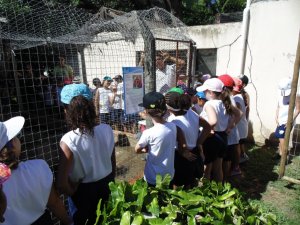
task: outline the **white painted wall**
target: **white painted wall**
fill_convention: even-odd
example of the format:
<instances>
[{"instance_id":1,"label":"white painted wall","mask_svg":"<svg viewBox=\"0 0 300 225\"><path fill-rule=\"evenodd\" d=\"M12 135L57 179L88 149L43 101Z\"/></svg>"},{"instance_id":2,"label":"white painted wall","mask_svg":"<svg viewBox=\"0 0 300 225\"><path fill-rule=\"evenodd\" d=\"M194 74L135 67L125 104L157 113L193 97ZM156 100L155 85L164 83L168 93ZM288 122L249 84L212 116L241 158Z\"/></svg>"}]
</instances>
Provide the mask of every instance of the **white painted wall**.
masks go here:
<instances>
[{"instance_id":1,"label":"white painted wall","mask_svg":"<svg viewBox=\"0 0 300 225\"><path fill-rule=\"evenodd\" d=\"M249 46L247 53L245 74L249 77L251 82L246 89L249 92L251 100L250 119L253 125L253 135L256 142L264 142L275 129L275 114L278 92L277 88L278 80L285 76L292 76L297 45L300 23L300 0L279 0L277 1L263 1L251 4L250 13ZM234 42L238 38L241 33L241 23L227 23L214 25L189 27L188 32L192 38L196 43L197 48L217 48L217 75L227 73L234 76L238 76L241 56L241 38ZM251 55L249 49L250 47Z\"/></svg>"}]
</instances>

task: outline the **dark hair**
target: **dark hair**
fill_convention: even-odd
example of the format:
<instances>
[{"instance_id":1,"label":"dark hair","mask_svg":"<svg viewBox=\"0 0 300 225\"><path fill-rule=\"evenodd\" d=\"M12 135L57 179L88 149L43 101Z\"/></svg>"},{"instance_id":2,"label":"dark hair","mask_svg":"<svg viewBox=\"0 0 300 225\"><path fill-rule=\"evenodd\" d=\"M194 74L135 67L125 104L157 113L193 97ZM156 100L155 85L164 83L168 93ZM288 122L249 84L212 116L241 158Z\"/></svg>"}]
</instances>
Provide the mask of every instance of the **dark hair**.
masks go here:
<instances>
[{"instance_id":1,"label":"dark hair","mask_svg":"<svg viewBox=\"0 0 300 225\"><path fill-rule=\"evenodd\" d=\"M16 169L18 167L19 161L12 149L13 148L12 144L12 140L10 140L0 151L0 162L4 163L5 164L10 168L12 169Z\"/></svg>"},{"instance_id":2,"label":"dark hair","mask_svg":"<svg viewBox=\"0 0 300 225\"><path fill-rule=\"evenodd\" d=\"M160 118L164 116L167 111L166 109L147 109L147 113L152 117Z\"/></svg>"},{"instance_id":3,"label":"dark hair","mask_svg":"<svg viewBox=\"0 0 300 225\"><path fill-rule=\"evenodd\" d=\"M233 113L233 107L230 96L231 96L231 94L230 89L229 89L226 87L224 87L222 92L221 93L219 92L215 92L217 96L219 96L220 99L223 103L225 107L226 111L226 112L228 115L232 115Z\"/></svg>"},{"instance_id":4,"label":"dark hair","mask_svg":"<svg viewBox=\"0 0 300 225\"><path fill-rule=\"evenodd\" d=\"M243 83L246 87L248 84L249 80L247 76L245 75L244 75L239 79L242 81L242 85Z\"/></svg>"},{"instance_id":5,"label":"dark hair","mask_svg":"<svg viewBox=\"0 0 300 225\"><path fill-rule=\"evenodd\" d=\"M86 133L92 135L93 135L93 131L95 126L97 125L96 120L96 115L95 108L93 102L80 95L81 96L77 96L72 99L69 105L65 105L66 113L66 121L69 126L71 130L75 130L79 127L79 131L83 134Z\"/></svg>"},{"instance_id":6,"label":"dark hair","mask_svg":"<svg viewBox=\"0 0 300 225\"><path fill-rule=\"evenodd\" d=\"M191 107L191 98L189 95L185 94L180 94L176 92L167 92L165 96L166 100L166 104L171 107L175 109L181 109L178 111L174 111L170 110L176 115L182 115L186 114L187 110Z\"/></svg>"}]
</instances>

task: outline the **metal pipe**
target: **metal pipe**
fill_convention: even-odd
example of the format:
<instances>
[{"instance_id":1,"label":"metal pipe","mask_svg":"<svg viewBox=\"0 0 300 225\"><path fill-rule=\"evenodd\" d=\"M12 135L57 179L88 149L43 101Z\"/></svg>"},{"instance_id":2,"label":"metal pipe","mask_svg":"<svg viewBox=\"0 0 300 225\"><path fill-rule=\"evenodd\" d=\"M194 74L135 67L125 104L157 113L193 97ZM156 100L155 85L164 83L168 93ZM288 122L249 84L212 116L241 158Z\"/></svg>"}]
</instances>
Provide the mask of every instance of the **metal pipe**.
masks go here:
<instances>
[{"instance_id":1,"label":"metal pipe","mask_svg":"<svg viewBox=\"0 0 300 225\"><path fill-rule=\"evenodd\" d=\"M243 75L245 70L245 65L247 49L247 43L249 30L250 14L250 5L252 0L247 0L246 6L243 12L243 19L241 36L242 44L242 53L240 68L240 75Z\"/></svg>"}]
</instances>

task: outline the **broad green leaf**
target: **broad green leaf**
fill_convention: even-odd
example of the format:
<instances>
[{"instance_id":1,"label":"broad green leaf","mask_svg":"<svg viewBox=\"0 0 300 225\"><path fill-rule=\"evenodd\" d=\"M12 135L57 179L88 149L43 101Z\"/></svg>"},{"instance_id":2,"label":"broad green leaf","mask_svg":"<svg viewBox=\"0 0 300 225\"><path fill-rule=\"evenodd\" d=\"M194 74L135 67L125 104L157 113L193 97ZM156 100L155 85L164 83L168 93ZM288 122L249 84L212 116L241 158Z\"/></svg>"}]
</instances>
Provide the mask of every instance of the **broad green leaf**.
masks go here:
<instances>
[{"instance_id":1,"label":"broad green leaf","mask_svg":"<svg viewBox=\"0 0 300 225\"><path fill-rule=\"evenodd\" d=\"M111 200L113 205L117 203L118 202L126 200L124 198L124 184L122 183L116 183L110 182L109 185L109 187L111 191Z\"/></svg>"},{"instance_id":2,"label":"broad green leaf","mask_svg":"<svg viewBox=\"0 0 300 225\"><path fill-rule=\"evenodd\" d=\"M163 177L159 174L157 174L156 177L156 188L159 189L168 189L169 185L171 181L171 176L168 174L167 174Z\"/></svg>"},{"instance_id":3,"label":"broad green leaf","mask_svg":"<svg viewBox=\"0 0 300 225\"><path fill-rule=\"evenodd\" d=\"M196 219L194 217L188 216L187 221L188 221L188 225L196 225Z\"/></svg>"},{"instance_id":4,"label":"broad green leaf","mask_svg":"<svg viewBox=\"0 0 300 225\"><path fill-rule=\"evenodd\" d=\"M232 190L233 191L231 191L227 193L222 195L223 196L218 196L218 198L216 198L220 201L223 201L227 199L236 194L236 192Z\"/></svg>"},{"instance_id":5,"label":"broad green leaf","mask_svg":"<svg viewBox=\"0 0 300 225\"><path fill-rule=\"evenodd\" d=\"M257 218L253 215L250 216L246 218L248 219L246 219L248 224L253 225L251 224L255 224L256 219Z\"/></svg>"},{"instance_id":6,"label":"broad green leaf","mask_svg":"<svg viewBox=\"0 0 300 225\"><path fill-rule=\"evenodd\" d=\"M161 207L161 214L163 213L167 214L169 218L176 219L178 211L179 212L180 212L179 207L170 203L167 203L169 204L165 207Z\"/></svg>"},{"instance_id":7,"label":"broad green leaf","mask_svg":"<svg viewBox=\"0 0 300 225\"><path fill-rule=\"evenodd\" d=\"M154 216L159 217L160 207L159 207L157 198L155 197L150 204L151 205L147 205L146 207L149 213L150 211Z\"/></svg>"},{"instance_id":8,"label":"broad green leaf","mask_svg":"<svg viewBox=\"0 0 300 225\"><path fill-rule=\"evenodd\" d=\"M188 208L187 210L187 214L194 217L195 216L198 214L203 212L203 207L195 207L193 208Z\"/></svg>"},{"instance_id":9,"label":"broad green leaf","mask_svg":"<svg viewBox=\"0 0 300 225\"><path fill-rule=\"evenodd\" d=\"M222 220L223 219L223 215L218 209L214 208L212 208L211 211L218 220Z\"/></svg>"},{"instance_id":10,"label":"broad green leaf","mask_svg":"<svg viewBox=\"0 0 300 225\"><path fill-rule=\"evenodd\" d=\"M142 186L144 185L141 185L139 190L138 192L138 196L135 202L135 203L137 207L136 211L137 209L137 211L141 211L142 209L145 197L146 196L148 192L147 187L146 185Z\"/></svg>"},{"instance_id":11,"label":"broad green leaf","mask_svg":"<svg viewBox=\"0 0 300 225\"><path fill-rule=\"evenodd\" d=\"M130 225L130 223L131 213L128 211L126 211L122 216L120 223L120 225Z\"/></svg>"},{"instance_id":12,"label":"broad green leaf","mask_svg":"<svg viewBox=\"0 0 300 225\"><path fill-rule=\"evenodd\" d=\"M136 215L134 218L132 223L130 224L133 225L141 225L143 222L143 216L139 215Z\"/></svg>"},{"instance_id":13,"label":"broad green leaf","mask_svg":"<svg viewBox=\"0 0 300 225\"><path fill-rule=\"evenodd\" d=\"M153 218L148 220L150 225L162 225L163 223L163 219L159 218Z\"/></svg>"}]
</instances>

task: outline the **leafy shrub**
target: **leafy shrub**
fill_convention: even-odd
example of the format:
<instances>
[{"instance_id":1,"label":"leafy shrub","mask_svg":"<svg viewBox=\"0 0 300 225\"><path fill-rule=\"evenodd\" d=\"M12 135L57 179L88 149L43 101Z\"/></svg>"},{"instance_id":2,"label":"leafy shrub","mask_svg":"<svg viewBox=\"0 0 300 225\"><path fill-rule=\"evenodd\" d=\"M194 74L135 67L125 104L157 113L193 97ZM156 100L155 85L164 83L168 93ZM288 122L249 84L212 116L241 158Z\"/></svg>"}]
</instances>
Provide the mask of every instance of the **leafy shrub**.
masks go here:
<instances>
[{"instance_id":1,"label":"leafy shrub","mask_svg":"<svg viewBox=\"0 0 300 225\"><path fill-rule=\"evenodd\" d=\"M186 191L181 188L173 190L167 188L170 181L170 176L163 177L157 175L157 183L156 187L148 187L147 183L142 180L137 180L132 186L126 182L120 182L110 183L111 196L103 211L100 210L101 200L99 203L97 213L98 218L96 224L127 225L168 225L185 224L189 225L200 224L276 224L276 218L273 214L263 212L261 208L254 204L243 200L242 196L237 189L233 188L227 183L224 185L213 182L204 181L203 186Z\"/></svg>"}]
</instances>

